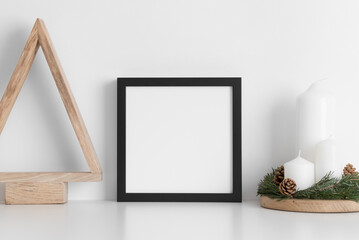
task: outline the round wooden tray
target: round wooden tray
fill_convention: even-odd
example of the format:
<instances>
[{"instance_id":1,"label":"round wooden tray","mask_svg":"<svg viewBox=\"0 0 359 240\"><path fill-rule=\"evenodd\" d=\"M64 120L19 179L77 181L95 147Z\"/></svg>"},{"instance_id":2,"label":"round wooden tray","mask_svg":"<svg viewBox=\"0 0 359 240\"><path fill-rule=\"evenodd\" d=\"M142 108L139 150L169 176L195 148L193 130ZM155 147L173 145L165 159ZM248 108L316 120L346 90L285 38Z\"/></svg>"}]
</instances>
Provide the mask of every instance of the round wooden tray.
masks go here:
<instances>
[{"instance_id":1,"label":"round wooden tray","mask_svg":"<svg viewBox=\"0 0 359 240\"><path fill-rule=\"evenodd\" d=\"M353 201L347 200L322 200L300 199L290 199L282 200L278 201L277 199L272 199L266 196L260 196L260 203L261 207L270 209L287 211L300 212L325 213L338 213L355 212L359 212L359 203Z\"/></svg>"}]
</instances>

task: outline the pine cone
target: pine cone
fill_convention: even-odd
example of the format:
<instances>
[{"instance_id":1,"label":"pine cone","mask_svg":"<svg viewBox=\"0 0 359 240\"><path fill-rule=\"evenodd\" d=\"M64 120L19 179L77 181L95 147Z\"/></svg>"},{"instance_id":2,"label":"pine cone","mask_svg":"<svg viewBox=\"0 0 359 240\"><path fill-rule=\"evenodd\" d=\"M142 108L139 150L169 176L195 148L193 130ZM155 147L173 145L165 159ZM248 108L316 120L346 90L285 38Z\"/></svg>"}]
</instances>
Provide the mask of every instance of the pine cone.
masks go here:
<instances>
[{"instance_id":1,"label":"pine cone","mask_svg":"<svg viewBox=\"0 0 359 240\"><path fill-rule=\"evenodd\" d=\"M277 185L278 185L283 181L284 177L284 166L282 166L278 168L275 171L275 175L273 179L274 183Z\"/></svg>"},{"instance_id":2,"label":"pine cone","mask_svg":"<svg viewBox=\"0 0 359 240\"><path fill-rule=\"evenodd\" d=\"M290 178L286 178L280 183L279 188L280 192L284 195L288 195L289 196L293 195L296 191L296 186L297 188L295 181Z\"/></svg>"},{"instance_id":3,"label":"pine cone","mask_svg":"<svg viewBox=\"0 0 359 240\"><path fill-rule=\"evenodd\" d=\"M343 175L345 176L354 174L358 174L358 172L357 172L355 167L353 167L353 165L349 163L345 166L347 167L344 167L343 171Z\"/></svg>"}]
</instances>

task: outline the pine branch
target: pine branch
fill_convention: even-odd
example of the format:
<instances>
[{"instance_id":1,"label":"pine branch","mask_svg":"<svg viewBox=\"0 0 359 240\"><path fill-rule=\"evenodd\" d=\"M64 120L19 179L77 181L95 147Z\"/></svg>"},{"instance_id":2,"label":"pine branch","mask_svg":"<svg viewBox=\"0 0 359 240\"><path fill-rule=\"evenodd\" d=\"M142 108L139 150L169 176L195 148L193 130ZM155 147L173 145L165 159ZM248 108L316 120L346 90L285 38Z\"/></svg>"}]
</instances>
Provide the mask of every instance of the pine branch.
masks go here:
<instances>
[{"instance_id":1,"label":"pine branch","mask_svg":"<svg viewBox=\"0 0 359 240\"><path fill-rule=\"evenodd\" d=\"M359 178L358 174L353 174L341 177L341 179L333 177L333 173L329 171L320 181L309 188L303 190L299 190L290 197L296 199L322 199L333 200L337 199L346 200L351 200L359 202ZM257 191L257 195L263 195L267 196L271 198L279 199L284 199L291 198L280 193L279 188L274 182L273 179L275 175L275 171L273 168L272 173L266 174L263 179L259 183Z\"/></svg>"}]
</instances>

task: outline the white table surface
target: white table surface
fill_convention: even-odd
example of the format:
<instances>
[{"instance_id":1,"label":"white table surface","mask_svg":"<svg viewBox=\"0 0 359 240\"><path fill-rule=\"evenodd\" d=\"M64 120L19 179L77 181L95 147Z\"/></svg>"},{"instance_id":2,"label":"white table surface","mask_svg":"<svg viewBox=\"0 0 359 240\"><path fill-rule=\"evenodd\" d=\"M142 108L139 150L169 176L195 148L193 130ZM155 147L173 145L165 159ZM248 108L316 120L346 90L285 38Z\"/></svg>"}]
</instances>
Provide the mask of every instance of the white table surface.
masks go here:
<instances>
[{"instance_id":1,"label":"white table surface","mask_svg":"<svg viewBox=\"0 0 359 240\"><path fill-rule=\"evenodd\" d=\"M63 205L36 205L12 206L0 205L0 239L68 239L125 240L129 239L134 240L150 239L157 240L164 239L168 240L213 239L218 240L239 239L357 239L357 226L359 226L359 213L333 214L316 214L284 212L264 209L259 207L258 201L238 203L121 203L106 201L71 201Z\"/></svg>"}]
</instances>

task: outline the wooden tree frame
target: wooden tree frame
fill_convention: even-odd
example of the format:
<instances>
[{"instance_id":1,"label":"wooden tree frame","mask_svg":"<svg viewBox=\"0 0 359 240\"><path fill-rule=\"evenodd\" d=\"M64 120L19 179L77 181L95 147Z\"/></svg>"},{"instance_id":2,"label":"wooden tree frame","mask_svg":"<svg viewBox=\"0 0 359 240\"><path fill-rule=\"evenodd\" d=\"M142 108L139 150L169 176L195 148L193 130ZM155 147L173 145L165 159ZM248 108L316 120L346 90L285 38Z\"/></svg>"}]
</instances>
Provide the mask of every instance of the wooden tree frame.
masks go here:
<instances>
[{"instance_id":1,"label":"wooden tree frame","mask_svg":"<svg viewBox=\"0 0 359 240\"><path fill-rule=\"evenodd\" d=\"M43 20L37 19L27 41L18 63L2 98L0 104L0 136L12 109L32 65L38 50L41 46L61 97L89 167L90 172L0 172L0 182L5 182L5 196L6 204L33 204L56 203L63 203L67 201L67 182L82 182L101 181L102 177L102 171L95 151L83 120L74 98L67 80Z\"/></svg>"}]
</instances>

